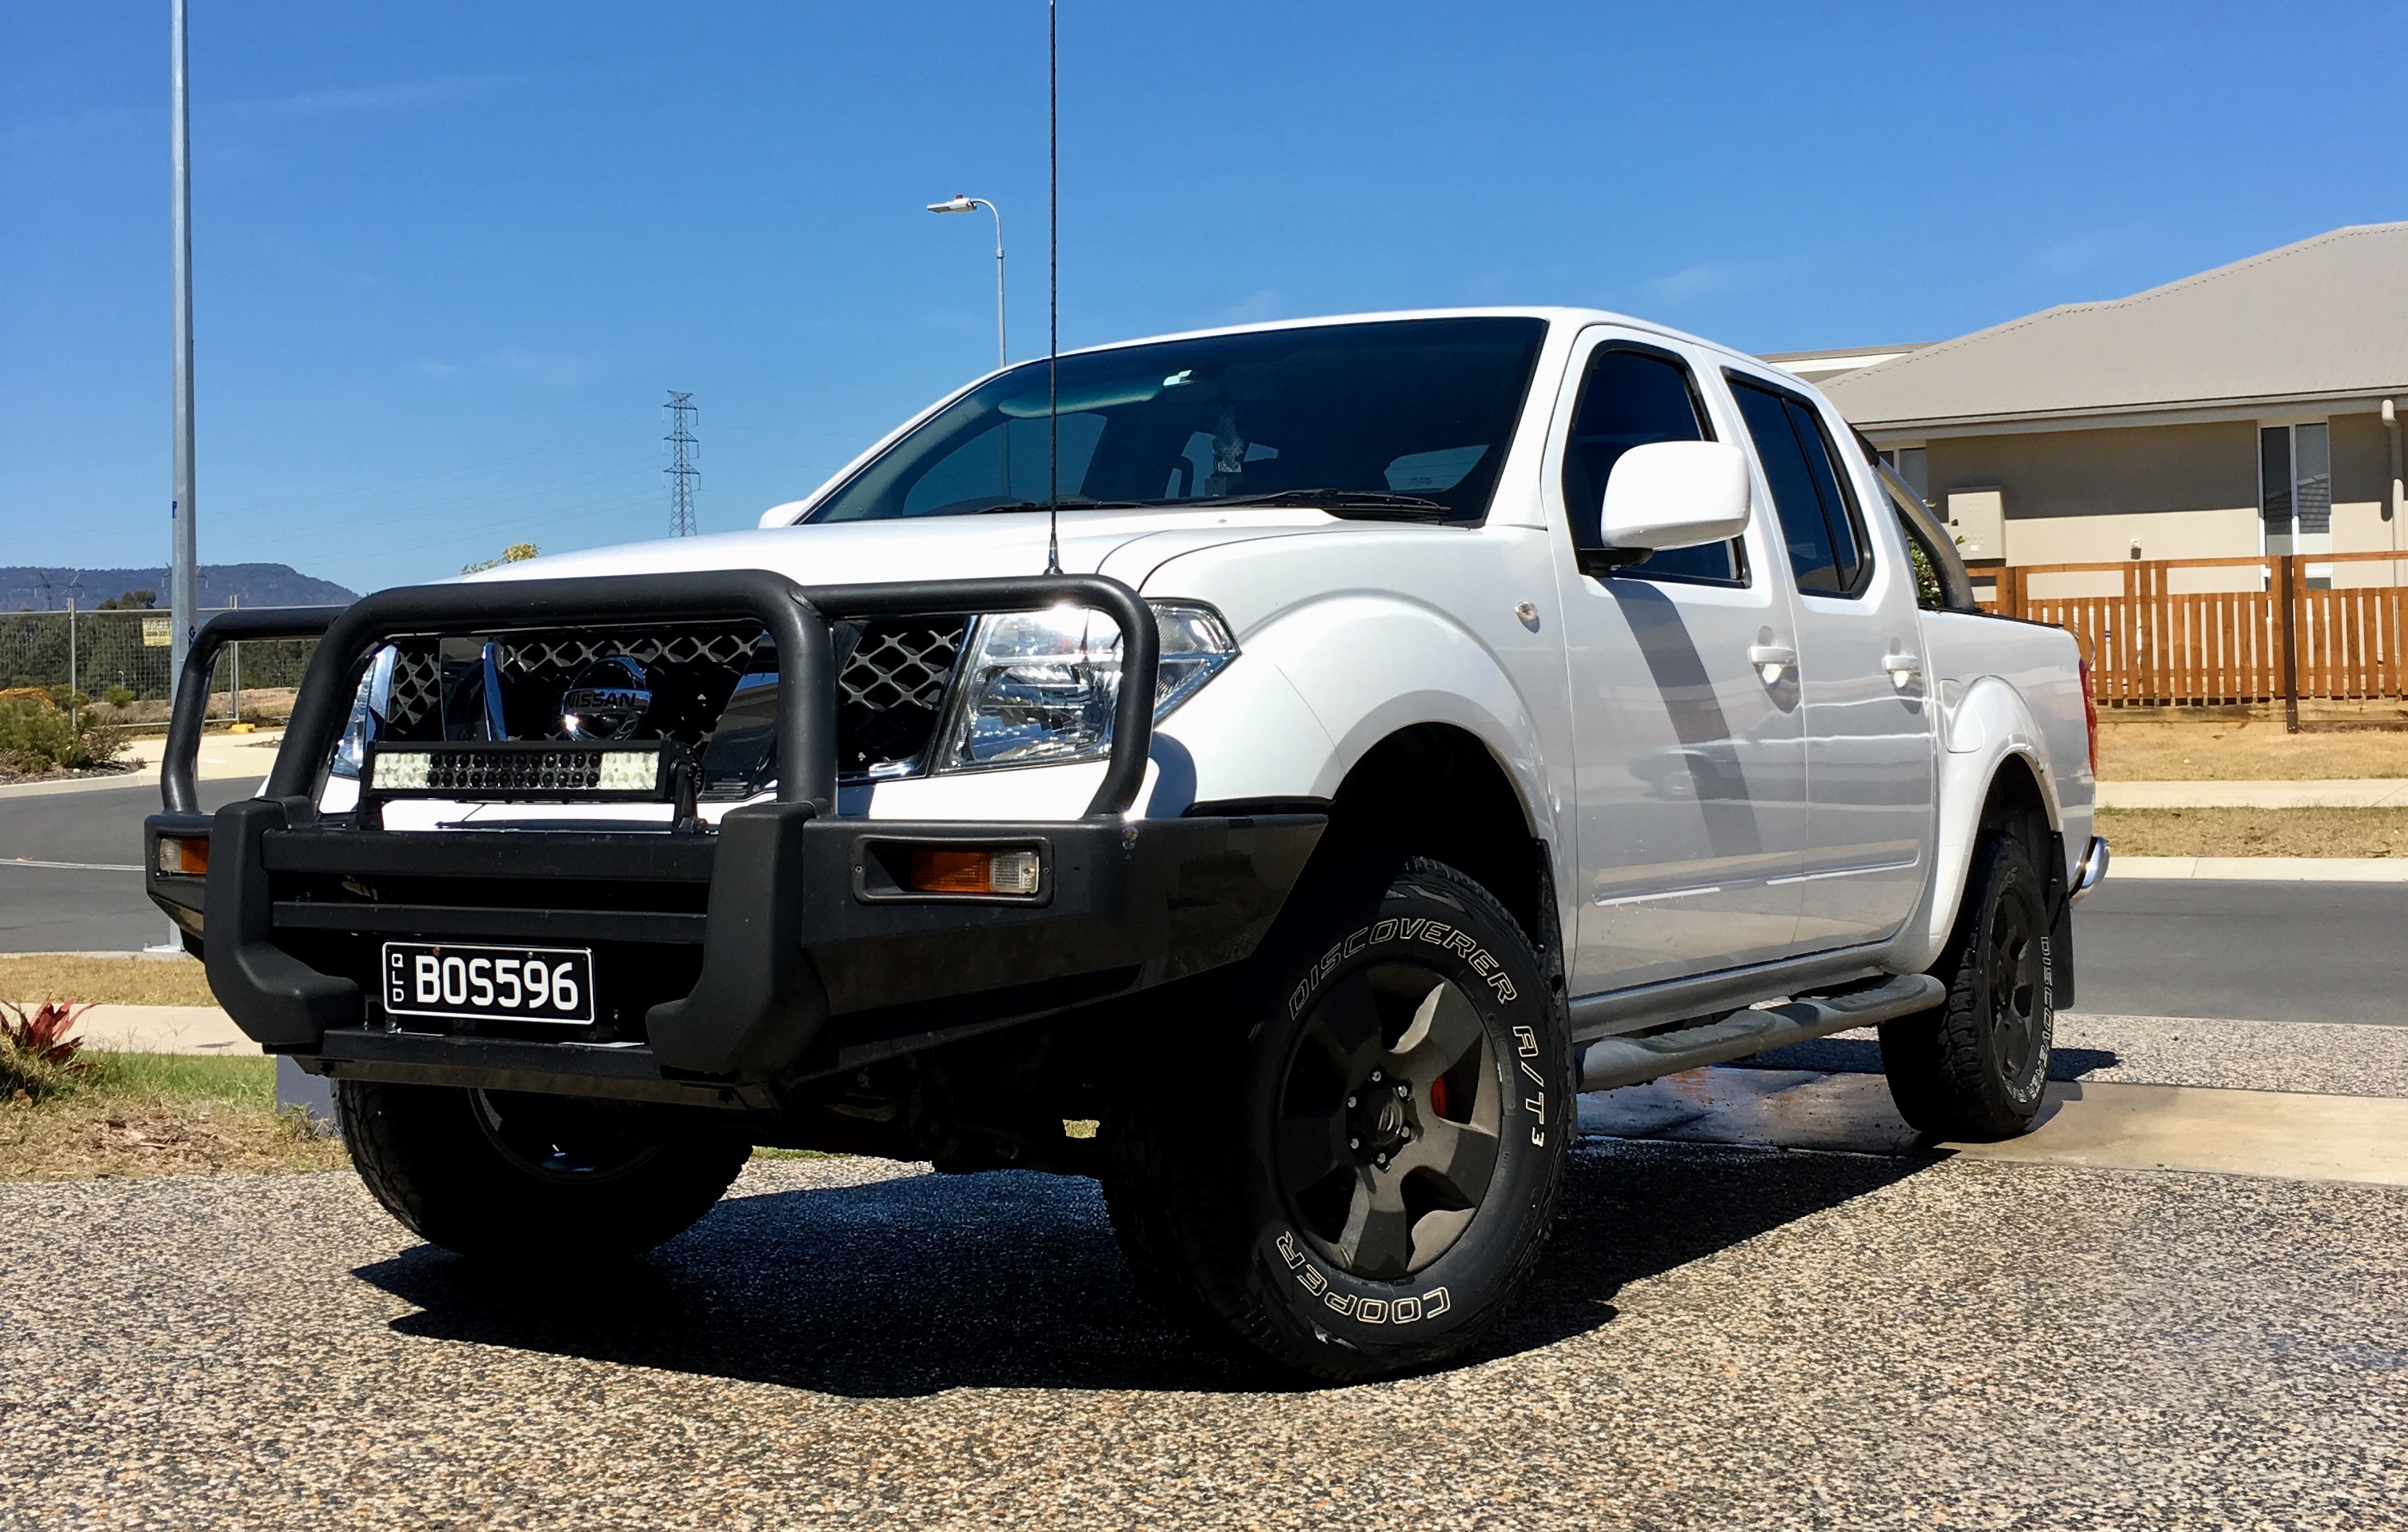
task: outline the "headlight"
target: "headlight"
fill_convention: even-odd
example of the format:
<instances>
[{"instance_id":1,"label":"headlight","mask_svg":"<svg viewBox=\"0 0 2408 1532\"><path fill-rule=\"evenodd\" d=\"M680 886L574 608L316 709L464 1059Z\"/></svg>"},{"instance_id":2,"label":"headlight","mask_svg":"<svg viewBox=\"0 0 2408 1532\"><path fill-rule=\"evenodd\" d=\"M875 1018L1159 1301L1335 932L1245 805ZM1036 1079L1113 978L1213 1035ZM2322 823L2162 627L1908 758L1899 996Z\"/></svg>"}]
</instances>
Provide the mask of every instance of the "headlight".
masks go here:
<instances>
[{"instance_id":1,"label":"headlight","mask_svg":"<svg viewBox=\"0 0 2408 1532\"><path fill-rule=\"evenodd\" d=\"M379 648L362 677L347 727L336 748L329 768L333 776L356 780L361 775L366 741L380 737L385 721L391 714L391 697L397 650L389 645Z\"/></svg>"},{"instance_id":2,"label":"headlight","mask_svg":"<svg viewBox=\"0 0 2408 1532\"><path fill-rule=\"evenodd\" d=\"M1062 763L1096 758L1108 752L1121 669L1121 633L1110 617L1087 609L1065 606L1037 612L992 614L977 619L954 691L954 706L937 761L939 770ZM1208 606L1150 602L1158 622L1161 650L1154 717L1158 723L1219 672L1239 652L1222 618Z\"/></svg>"}]
</instances>

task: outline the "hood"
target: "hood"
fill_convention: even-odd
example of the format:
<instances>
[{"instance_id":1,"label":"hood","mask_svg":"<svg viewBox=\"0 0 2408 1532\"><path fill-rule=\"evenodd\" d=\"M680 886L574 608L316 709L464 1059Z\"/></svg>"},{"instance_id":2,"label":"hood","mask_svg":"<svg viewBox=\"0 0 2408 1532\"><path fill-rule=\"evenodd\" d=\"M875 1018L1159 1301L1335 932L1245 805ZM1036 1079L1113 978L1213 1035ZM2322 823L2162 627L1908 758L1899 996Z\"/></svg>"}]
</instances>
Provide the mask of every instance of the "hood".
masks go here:
<instances>
[{"instance_id":1,"label":"hood","mask_svg":"<svg viewBox=\"0 0 2408 1532\"><path fill-rule=\"evenodd\" d=\"M540 557L467 577L472 581L756 568L781 573L805 587L1040 574L1046 566L1047 517L1037 512L796 526L668 539ZM1141 590L1150 573L1169 558L1209 548L1268 537L1398 531L1399 523L1344 521L1308 508L1234 508L1221 510L1064 511L1059 522L1061 566L1066 572L1108 574Z\"/></svg>"}]
</instances>

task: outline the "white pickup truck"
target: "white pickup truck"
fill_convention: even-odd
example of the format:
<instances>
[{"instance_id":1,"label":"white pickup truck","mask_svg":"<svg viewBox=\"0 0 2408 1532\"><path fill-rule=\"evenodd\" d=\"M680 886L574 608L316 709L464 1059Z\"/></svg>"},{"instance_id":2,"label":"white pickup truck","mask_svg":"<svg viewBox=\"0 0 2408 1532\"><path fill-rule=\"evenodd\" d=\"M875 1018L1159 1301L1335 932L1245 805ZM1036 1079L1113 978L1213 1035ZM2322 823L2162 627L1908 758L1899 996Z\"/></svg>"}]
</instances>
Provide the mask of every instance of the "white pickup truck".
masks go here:
<instances>
[{"instance_id":1,"label":"white pickup truck","mask_svg":"<svg viewBox=\"0 0 2408 1532\"><path fill-rule=\"evenodd\" d=\"M1098 1176L1132 1267L1166 1309L1241 1350L1326 1380L1426 1367L1469 1345L1515 1295L1544 1240L1575 1124L1574 1097L1873 1023L1906 1119L1941 1138L2015 1134L2041 1103L2055 1006L2072 993L2070 908L2106 870L2092 825L2095 722L2074 641L2059 630L1983 615L1946 535L1811 386L1743 354L1606 312L1484 309L1297 322L1106 347L999 371L931 408L756 530L544 559L463 582L381 592L338 612L234 612L195 641L150 846L150 884L250 1035L336 1084L341 1125L366 1184L413 1231L469 1256L548 1264L649 1250L706 1213L758 1143ZM224 641L322 633L273 776L257 799L199 814L190 769L208 670Z\"/></svg>"}]
</instances>

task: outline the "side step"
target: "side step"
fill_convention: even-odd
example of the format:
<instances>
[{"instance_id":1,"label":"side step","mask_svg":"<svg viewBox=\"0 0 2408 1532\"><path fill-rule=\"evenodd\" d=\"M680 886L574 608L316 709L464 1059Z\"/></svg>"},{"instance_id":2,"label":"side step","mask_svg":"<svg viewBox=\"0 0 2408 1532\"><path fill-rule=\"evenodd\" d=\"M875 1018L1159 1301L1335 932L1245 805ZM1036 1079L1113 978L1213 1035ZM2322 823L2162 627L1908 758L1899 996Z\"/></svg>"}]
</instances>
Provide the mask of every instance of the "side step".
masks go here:
<instances>
[{"instance_id":1,"label":"side step","mask_svg":"<svg viewBox=\"0 0 2408 1532\"><path fill-rule=\"evenodd\" d=\"M1581 1091L1606 1091L1932 1009L1943 999L1946 988L1930 975L1914 974L1871 980L1820 995L1795 999L1774 1007L1741 1010L1715 1022L1646 1037L1608 1038L1591 1045L1582 1057Z\"/></svg>"}]
</instances>

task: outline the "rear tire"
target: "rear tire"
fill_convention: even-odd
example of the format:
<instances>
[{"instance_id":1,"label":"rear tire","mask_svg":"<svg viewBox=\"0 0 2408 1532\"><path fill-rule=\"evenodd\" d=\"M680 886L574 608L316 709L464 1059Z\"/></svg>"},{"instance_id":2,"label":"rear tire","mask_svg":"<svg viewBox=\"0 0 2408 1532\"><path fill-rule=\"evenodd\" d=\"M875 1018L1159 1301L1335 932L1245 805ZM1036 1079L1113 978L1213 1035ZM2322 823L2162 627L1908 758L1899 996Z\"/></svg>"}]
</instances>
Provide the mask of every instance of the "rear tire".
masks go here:
<instances>
[{"instance_id":1,"label":"rear tire","mask_svg":"<svg viewBox=\"0 0 2408 1532\"><path fill-rule=\"evenodd\" d=\"M702 1129L648 1104L344 1080L335 1091L340 1128L356 1169L371 1193L402 1224L432 1243L468 1256L517 1263L552 1263L630 1256L654 1248L690 1226L717 1202L750 1155L750 1144Z\"/></svg>"},{"instance_id":2,"label":"rear tire","mask_svg":"<svg viewBox=\"0 0 2408 1532\"><path fill-rule=\"evenodd\" d=\"M1574 1110L1570 1043L1543 967L1524 933L1486 891L1452 867L1417 858L1394 870L1312 891L1312 915L1271 941L1230 983L1200 1001L1151 1059L1138 1062L1107 1123L1106 1196L1116 1231L1143 1285L1175 1316L1247 1356L1317 1379L1353 1382L1427 1367L1461 1353L1491 1327L1528 1277L1554 1216Z\"/></svg>"},{"instance_id":3,"label":"rear tire","mask_svg":"<svg viewBox=\"0 0 2408 1532\"><path fill-rule=\"evenodd\" d=\"M1945 1001L1933 1010L1881 1025L1882 1057L1894 1102L1910 1125L1937 1138L1982 1141L2014 1137L2028 1129L2042 1106L2053 1043L2055 960L2044 883L2021 838L2011 829L1992 827L1978 841L1956 930L1942 957L1928 972L1949 986Z\"/></svg>"}]
</instances>

